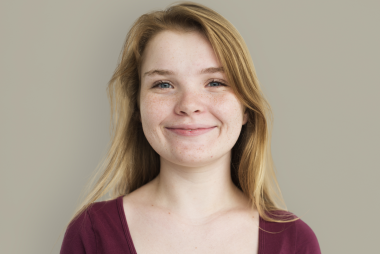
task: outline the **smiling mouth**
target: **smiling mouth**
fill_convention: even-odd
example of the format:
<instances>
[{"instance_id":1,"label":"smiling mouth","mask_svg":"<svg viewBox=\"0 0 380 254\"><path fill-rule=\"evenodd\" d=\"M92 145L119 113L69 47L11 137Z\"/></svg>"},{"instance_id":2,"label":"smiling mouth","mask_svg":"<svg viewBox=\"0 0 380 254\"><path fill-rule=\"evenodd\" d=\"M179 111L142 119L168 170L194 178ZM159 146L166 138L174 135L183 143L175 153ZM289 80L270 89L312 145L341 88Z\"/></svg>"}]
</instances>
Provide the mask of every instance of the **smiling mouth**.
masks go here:
<instances>
[{"instance_id":1,"label":"smiling mouth","mask_svg":"<svg viewBox=\"0 0 380 254\"><path fill-rule=\"evenodd\" d=\"M213 127L205 128L190 129L176 128L165 128L168 129L170 131L182 136L196 136L207 133L208 132L215 128L216 126Z\"/></svg>"},{"instance_id":2,"label":"smiling mouth","mask_svg":"<svg viewBox=\"0 0 380 254\"><path fill-rule=\"evenodd\" d=\"M181 130L192 131L196 130L209 129L214 127L209 127L211 128L202 128L190 129L176 128L166 128L169 129L174 129Z\"/></svg>"}]
</instances>

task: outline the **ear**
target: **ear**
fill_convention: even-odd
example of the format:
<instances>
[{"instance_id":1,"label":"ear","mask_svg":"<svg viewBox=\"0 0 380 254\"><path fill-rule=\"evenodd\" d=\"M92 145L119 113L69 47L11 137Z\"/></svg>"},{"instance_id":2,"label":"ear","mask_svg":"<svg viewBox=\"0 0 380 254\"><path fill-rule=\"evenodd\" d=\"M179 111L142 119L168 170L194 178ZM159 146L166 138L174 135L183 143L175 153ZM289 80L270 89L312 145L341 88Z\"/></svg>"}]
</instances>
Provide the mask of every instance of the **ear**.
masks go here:
<instances>
[{"instance_id":1,"label":"ear","mask_svg":"<svg viewBox=\"0 0 380 254\"><path fill-rule=\"evenodd\" d=\"M245 125L247 123L248 119L248 110L246 109L243 116L243 121L242 125Z\"/></svg>"},{"instance_id":2,"label":"ear","mask_svg":"<svg viewBox=\"0 0 380 254\"><path fill-rule=\"evenodd\" d=\"M141 122L141 114L138 110L136 113L138 116L137 117L139 122Z\"/></svg>"}]
</instances>

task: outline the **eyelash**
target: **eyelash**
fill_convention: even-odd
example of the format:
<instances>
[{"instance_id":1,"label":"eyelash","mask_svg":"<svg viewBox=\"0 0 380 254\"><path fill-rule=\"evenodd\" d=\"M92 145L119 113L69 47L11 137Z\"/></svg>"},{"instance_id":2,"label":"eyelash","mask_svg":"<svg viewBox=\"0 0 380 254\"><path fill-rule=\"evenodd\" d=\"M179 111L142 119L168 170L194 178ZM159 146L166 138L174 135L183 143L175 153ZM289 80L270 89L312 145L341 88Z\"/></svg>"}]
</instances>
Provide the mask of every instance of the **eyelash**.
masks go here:
<instances>
[{"instance_id":1,"label":"eyelash","mask_svg":"<svg viewBox=\"0 0 380 254\"><path fill-rule=\"evenodd\" d=\"M157 87L160 89L168 89L166 88L160 88L158 86L161 84L167 84L171 85L170 82L163 81L159 81L153 84L155 85L151 88L153 88ZM208 83L209 84L214 83L218 83L222 86L228 86L224 83L219 81L213 80ZM213 87L221 87L219 86L210 86Z\"/></svg>"}]
</instances>

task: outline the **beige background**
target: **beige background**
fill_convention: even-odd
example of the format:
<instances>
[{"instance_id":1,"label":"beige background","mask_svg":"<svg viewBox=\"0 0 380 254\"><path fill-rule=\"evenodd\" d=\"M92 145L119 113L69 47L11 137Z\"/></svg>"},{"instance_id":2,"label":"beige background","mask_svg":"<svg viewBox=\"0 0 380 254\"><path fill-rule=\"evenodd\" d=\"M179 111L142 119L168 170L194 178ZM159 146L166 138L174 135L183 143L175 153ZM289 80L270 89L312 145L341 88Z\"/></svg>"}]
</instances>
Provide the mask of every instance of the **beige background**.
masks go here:
<instances>
[{"instance_id":1,"label":"beige background","mask_svg":"<svg viewBox=\"0 0 380 254\"><path fill-rule=\"evenodd\" d=\"M379 100L380 1L327 0L309 1L201 1L222 14L235 25L245 39L253 58L260 81L274 111L273 154L277 168L279 182L289 209L302 218L316 233L323 253L376 253L379 234L379 165L378 160L380 139ZM171 1L73 1L1 0L0 5L1 52L0 63L0 171L1 204L0 253L58 253L63 238L60 234L74 211L81 190L105 153L109 139L109 107L106 95L106 85L113 72L125 37L133 21L145 12L166 7Z\"/></svg>"}]
</instances>

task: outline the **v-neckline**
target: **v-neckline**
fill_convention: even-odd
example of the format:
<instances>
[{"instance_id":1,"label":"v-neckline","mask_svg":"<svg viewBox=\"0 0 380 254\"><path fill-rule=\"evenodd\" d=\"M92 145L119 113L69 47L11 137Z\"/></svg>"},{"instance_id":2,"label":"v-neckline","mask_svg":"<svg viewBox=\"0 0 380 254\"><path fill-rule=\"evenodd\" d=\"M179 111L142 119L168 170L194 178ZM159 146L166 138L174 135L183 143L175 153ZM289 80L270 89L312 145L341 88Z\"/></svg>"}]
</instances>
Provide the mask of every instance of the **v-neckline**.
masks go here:
<instances>
[{"instance_id":1,"label":"v-neckline","mask_svg":"<svg viewBox=\"0 0 380 254\"><path fill-rule=\"evenodd\" d=\"M121 196L116 199L116 201L120 218L126 240L131 254L137 254L129 229L127 221L125 214L123 203L123 197L125 196ZM263 230L260 230L260 228L263 228L264 221L260 215L259 217L259 225L258 254L263 254L264 252L264 239Z\"/></svg>"}]
</instances>

